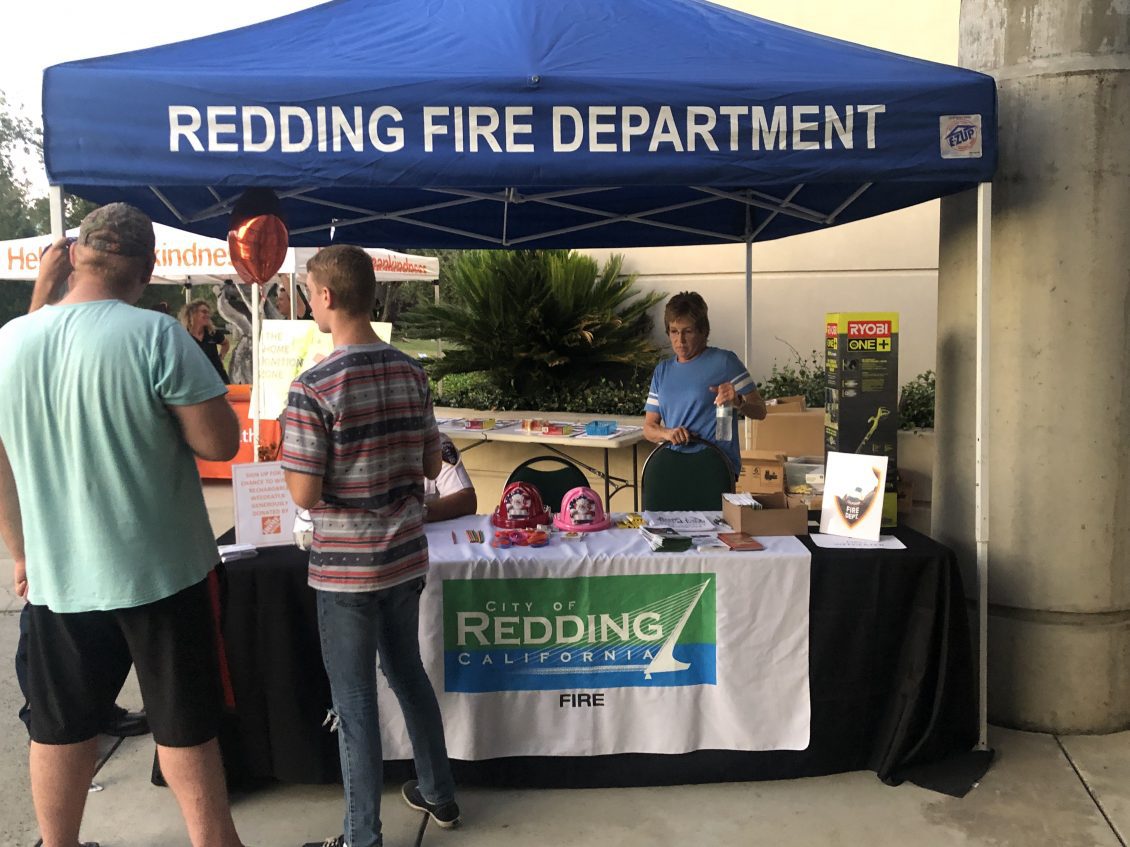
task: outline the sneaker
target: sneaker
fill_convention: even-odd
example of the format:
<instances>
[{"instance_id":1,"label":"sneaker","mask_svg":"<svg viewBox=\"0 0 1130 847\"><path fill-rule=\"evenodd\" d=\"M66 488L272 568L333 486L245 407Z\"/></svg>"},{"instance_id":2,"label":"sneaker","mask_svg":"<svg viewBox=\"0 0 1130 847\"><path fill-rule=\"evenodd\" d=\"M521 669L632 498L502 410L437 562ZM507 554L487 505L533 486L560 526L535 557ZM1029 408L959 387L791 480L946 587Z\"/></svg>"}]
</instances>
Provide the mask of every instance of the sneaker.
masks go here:
<instances>
[{"instance_id":1,"label":"sneaker","mask_svg":"<svg viewBox=\"0 0 1130 847\"><path fill-rule=\"evenodd\" d=\"M309 842L303 845L303 847L348 847L343 834L335 837L328 838L322 842Z\"/></svg>"},{"instance_id":2,"label":"sneaker","mask_svg":"<svg viewBox=\"0 0 1130 847\"><path fill-rule=\"evenodd\" d=\"M458 825L461 820L460 809L454 800L440 804L433 804L426 801L420 791L416 780L411 780L402 786L402 795L408 806L419 811L426 812L436 824L443 828L452 828Z\"/></svg>"},{"instance_id":3,"label":"sneaker","mask_svg":"<svg viewBox=\"0 0 1130 847\"><path fill-rule=\"evenodd\" d=\"M110 711L99 730L104 734L121 738L138 736L148 734L150 730L149 725L145 711L131 712L115 704Z\"/></svg>"}]
</instances>

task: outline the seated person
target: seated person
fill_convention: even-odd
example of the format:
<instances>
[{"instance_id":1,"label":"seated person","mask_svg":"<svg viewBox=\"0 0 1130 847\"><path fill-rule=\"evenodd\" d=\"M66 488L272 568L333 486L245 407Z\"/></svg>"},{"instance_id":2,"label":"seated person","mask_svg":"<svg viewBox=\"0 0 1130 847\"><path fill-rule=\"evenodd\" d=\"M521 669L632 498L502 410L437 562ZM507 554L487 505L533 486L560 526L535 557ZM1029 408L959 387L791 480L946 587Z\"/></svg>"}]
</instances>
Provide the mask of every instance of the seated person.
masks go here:
<instances>
[{"instance_id":1,"label":"seated person","mask_svg":"<svg viewBox=\"0 0 1130 847\"><path fill-rule=\"evenodd\" d=\"M430 522L441 521L476 513L477 507L477 496L472 482L463 464L458 450L448 436L441 433L441 469L435 480L425 479L425 521Z\"/></svg>"},{"instance_id":2,"label":"seated person","mask_svg":"<svg viewBox=\"0 0 1130 847\"><path fill-rule=\"evenodd\" d=\"M681 447L690 443L693 437L714 443L726 454L736 477L741 466L737 427L731 426L732 437L724 442L715 442L716 405L726 404L745 417L760 420L766 417L766 407L749 372L732 351L706 346L710 330L706 302L696 292L682 292L671 298L664 309L665 327L675 355L660 362L654 371L645 407L644 437L655 443L668 441Z\"/></svg>"}]
</instances>

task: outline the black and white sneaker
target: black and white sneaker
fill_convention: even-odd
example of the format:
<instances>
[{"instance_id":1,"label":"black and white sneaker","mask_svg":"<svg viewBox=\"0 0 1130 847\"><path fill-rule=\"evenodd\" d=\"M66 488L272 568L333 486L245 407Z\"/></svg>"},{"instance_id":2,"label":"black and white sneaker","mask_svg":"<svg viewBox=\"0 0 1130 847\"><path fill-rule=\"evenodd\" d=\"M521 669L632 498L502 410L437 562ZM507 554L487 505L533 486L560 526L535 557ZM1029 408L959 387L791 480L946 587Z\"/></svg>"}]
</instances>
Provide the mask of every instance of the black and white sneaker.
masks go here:
<instances>
[{"instance_id":1,"label":"black and white sneaker","mask_svg":"<svg viewBox=\"0 0 1130 847\"><path fill-rule=\"evenodd\" d=\"M461 822L461 813L458 805L454 800L440 804L433 804L426 801L420 791L416 780L411 780L402 786L402 796L409 807L427 813L436 824L442 828L454 828Z\"/></svg>"},{"instance_id":2,"label":"black and white sneaker","mask_svg":"<svg viewBox=\"0 0 1130 847\"><path fill-rule=\"evenodd\" d=\"M349 847L343 834L339 836L328 838L322 842L309 842L303 845L303 847Z\"/></svg>"}]
</instances>

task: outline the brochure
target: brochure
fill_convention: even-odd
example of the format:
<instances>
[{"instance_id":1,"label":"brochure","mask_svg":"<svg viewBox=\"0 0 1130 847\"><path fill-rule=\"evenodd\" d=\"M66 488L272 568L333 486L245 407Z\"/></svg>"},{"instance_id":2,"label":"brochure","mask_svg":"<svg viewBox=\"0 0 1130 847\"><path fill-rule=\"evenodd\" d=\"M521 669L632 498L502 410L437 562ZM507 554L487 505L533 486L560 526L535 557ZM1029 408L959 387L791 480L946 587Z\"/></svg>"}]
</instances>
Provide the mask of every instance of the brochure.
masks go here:
<instances>
[{"instance_id":1,"label":"brochure","mask_svg":"<svg viewBox=\"0 0 1130 847\"><path fill-rule=\"evenodd\" d=\"M729 532L727 533L719 533L718 539L727 545L731 550L744 551L753 551L764 550L765 546L754 537L744 532Z\"/></svg>"},{"instance_id":2,"label":"brochure","mask_svg":"<svg viewBox=\"0 0 1130 847\"><path fill-rule=\"evenodd\" d=\"M820 522L820 533L878 541L880 531L883 496L888 458L883 456L829 452L827 456L825 483Z\"/></svg>"}]
</instances>

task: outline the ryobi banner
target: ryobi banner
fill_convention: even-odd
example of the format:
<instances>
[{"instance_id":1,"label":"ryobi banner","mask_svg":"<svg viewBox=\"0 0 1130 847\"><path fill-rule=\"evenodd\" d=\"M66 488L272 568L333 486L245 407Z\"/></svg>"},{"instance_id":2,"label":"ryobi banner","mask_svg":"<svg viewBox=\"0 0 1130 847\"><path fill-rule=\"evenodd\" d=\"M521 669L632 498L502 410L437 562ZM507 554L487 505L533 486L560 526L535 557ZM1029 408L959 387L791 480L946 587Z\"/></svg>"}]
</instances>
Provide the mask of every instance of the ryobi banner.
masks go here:
<instances>
[{"instance_id":1,"label":"ryobi banner","mask_svg":"<svg viewBox=\"0 0 1130 847\"><path fill-rule=\"evenodd\" d=\"M475 692L710 685L716 684L716 651L715 576L711 573L679 573L590 577L525 579L450 579L443 582L444 679L447 692Z\"/></svg>"}]
</instances>

